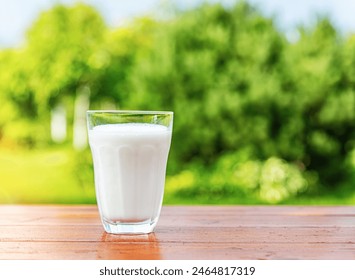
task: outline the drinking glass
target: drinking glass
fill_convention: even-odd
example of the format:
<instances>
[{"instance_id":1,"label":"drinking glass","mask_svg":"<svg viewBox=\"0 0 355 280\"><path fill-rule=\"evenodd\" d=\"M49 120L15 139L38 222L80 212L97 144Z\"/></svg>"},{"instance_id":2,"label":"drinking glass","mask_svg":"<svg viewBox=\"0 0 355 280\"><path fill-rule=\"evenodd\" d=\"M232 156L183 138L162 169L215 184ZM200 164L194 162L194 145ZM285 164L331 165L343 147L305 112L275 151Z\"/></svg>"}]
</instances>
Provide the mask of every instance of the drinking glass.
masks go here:
<instances>
[{"instance_id":1,"label":"drinking glass","mask_svg":"<svg viewBox=\"0 0 355 280\"><path fill-rule=\"evenodd\" d=\"M119 234L123 233L140 234L153 232L159 217L163 198L167 161L171 143L173 120L173 112L159 111L97 111L87 111L87 118L89 142L92 154L94 170L96 197L101 220L105 231L109 233Z\"/></svg>"}]
</instances>

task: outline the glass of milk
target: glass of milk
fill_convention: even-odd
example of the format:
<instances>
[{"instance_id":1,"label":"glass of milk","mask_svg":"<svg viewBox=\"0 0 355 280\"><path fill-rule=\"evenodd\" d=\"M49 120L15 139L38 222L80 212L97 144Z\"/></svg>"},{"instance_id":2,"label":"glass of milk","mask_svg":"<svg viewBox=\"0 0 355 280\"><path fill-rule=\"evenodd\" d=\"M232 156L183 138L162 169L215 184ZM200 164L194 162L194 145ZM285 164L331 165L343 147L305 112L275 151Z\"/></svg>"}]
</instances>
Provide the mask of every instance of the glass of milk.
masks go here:
<instances>
[{"instance_id":1,"label":"glass of milk","mask_svg":"<svg viewBox=\"0 0 355 280\"><path fill-rule=\"evenodd\" d=\"M87 118L89 142L93 158L96 196L101 219L106 232L117 234L125 233L132 234L142 234L152 232L157 224L162 204L164 190L166 169L172 134L173 112L157 111L87 111Z\"/></svg>"}]
</instances>

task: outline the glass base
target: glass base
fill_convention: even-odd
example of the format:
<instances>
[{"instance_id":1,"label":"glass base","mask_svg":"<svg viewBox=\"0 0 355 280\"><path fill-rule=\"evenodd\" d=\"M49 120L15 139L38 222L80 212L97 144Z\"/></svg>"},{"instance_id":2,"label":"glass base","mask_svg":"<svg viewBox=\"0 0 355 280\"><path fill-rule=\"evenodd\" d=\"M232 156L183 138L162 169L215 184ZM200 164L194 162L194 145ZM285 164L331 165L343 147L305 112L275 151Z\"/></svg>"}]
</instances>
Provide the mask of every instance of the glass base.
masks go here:
<instances>
[{"instance_id":1,"label":"glass base","mask_svg":"<svg viewBox=\"0 0 355 280\"><path fill-rule=\"evenodd\" d=\"M109 222L104 220L102 221L104 228L107 233L116 234L147 234L153 232L154 229L157 223L157 219L137 223L133 223L113 222Z\"/></svg>"}]
</instances>

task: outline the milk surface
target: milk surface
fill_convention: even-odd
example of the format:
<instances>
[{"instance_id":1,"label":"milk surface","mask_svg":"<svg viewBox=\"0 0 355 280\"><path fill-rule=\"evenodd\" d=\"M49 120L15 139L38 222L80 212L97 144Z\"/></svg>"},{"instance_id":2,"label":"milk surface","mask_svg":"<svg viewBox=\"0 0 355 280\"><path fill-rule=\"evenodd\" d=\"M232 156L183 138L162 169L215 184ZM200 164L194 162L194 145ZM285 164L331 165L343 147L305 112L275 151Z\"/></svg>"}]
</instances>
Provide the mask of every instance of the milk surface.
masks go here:
<instances>
[{"instance_id":1,"label":"milk surface","mask_svg":"<svg viewBox=\"0 0 355 280\"><path fill-rule=\"evenodd\" d=\"M171 131L165 126L153 124L138 124L109 124L96 126L91 130L89 130L89 141L92 152L95 172L95 184L97 201L101 215L105 221L112 223L124 222L128 223L143 222L156 219L159 215L164 190L166 167L171 138Z\"/></svg>"}]
</instances>

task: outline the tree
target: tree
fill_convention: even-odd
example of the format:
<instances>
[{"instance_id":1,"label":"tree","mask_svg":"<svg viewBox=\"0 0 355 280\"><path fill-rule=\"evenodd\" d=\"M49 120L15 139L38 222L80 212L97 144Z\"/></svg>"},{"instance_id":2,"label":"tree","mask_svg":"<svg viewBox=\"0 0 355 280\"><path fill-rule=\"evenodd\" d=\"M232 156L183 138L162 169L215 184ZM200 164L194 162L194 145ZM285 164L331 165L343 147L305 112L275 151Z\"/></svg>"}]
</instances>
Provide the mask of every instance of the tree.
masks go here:
<instances>
[{"instance_id":1,"label":"tree","mask_svg":"<svg viewBox=\"0 0 355 280\"><path fill-rule=\"evenodd\" d=\"M294 104L302 121L302 125L298 133L302 151L300 159L308 170L316 170L323 185L333 188L348 177L345 165L345 160L349 150L349 139L354 138L355 110L354 91L350 81L348 59L344 55L344 43L328 19L320 18L314 28L300 30L301 36L299 42L289 46L287 61L292 78L293 92L297 100Z\"/></svg>"},{"instance_id":2,"label":"tree","mask_svg":"<svg viewBox=\"0 0 355 280\"><path fill-rule=\"evenodd\" d=\"M0 74L0 102L1 106L0 115L0 139L4 137L8 140L19 142L26 145L32 146L37 141L41 141L43 136L43 128L38 124L33 121L38 118L38 109L35 102L33 89L30 86L28 81L31 74L27 58L22 48L15 50L5 50L0 53L0 65L1 69Z\"/></svg>"},{"instance_id":3,"label":"tree","mask_svg":"<svg viewBox=\"0 0 355 280\"><path fill-rule=\"evenodd\" d=\"M272 21L261 16L259 12L247 4L241 3L231 9L227 9L220 5L206 5L179 15L174 19L162 25L159 33L157 34L152 52L138 63L131 77L132 90L127 103L134 107L144 109L161 109L174 110L176 114L174 130L176 144L183 139L184 145L180 145L176 157L180 163L187 162L197 158L206 163L212 163L223 153L248 146L253 146L258 156L266 158L275 150L276 145L272 146L272 142L267 139L271 125L269 116L277 100L276 95L280 92L281 82L279 76L282 69L282 58L285 41L275 28Z\"/></svg>"},{"instance_id":4,"label":"tree","mask_svg":"<svg viewBox=\"0 0 355 280\"><path fill-rule=\"evenodd\" d=\"M85 127L85 121L81 115L88 108L89 96L95 88L95 82L105 66L109 62L102 47L106 31L106 27L100 15L92 8L83 4L77 4L72 7L68 7L61 5L57 5L52 9L42 14L28 31L28 35L27 46L25 52L28 60L31 75L29 79L30 86L34 93L35 102L38 106L40 114L48 116L49 108L54 108L57 104L66 103L70 106L75 105L74 116L68 116L74 118L74 127L78 127L82 130L83 124ZM87 135L79 135L82 138ZM79 109L80 114L76 113ZM74 137L76 132L74 129ZM69 108L66 109L70 112Z\"/></svg>"},{"instance_id":5,"label":"tree","mask_svg":"<svg viewBox=\"0 0 355 280\"><path fill-rule=\"evenodd\" d=\"M351 180L346 162L353 147L354 131L354 116L353 49L352 39L348 41L344 52L344 43L328 19L320 19L315 27L300 29L301 35L299 42L289 43L274 26L272 19L268 19L248 4L241 2L230 8L226 8L221 5L203 5L190 11L184 12L163 23L157 33L150 52L134 66L129 81L130 85L126 103L135 108L157 110L162 109L175 111L173 146L171 156L174 171L182 170L189 164L199 162L210 172L223 157L233 155L235 164L231 163L229 171L233 173L239 160L238 151L247 151L248 157L264 164L285 162L291 166L284 170L298 170L308 181L308 186L321 184L330 188L336 188ZM298 180L300 188L304 190L304 180Z\"/></svg>"},{"instance_id":6,"label":"tree","mask_svg":"<svg viewBox=\"0 0 355 280\"><path fill-rule=\"evenodd\" d=\"M132 70L136 64L144 60L147 53L152 47L153 34L159 23L148 17L143 17L135 19L124 26L106 32L103 49L109 62L102 72L102 74L96 83L96 88L95 95L92 95L92 102L99 108L103 106L115 108L129 108L131 105L128 96L130 91L129 84L129 78L133 75Z\"/></svg>"}]
</instances>

